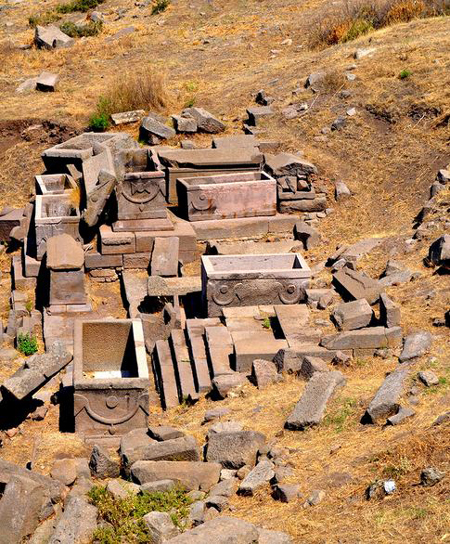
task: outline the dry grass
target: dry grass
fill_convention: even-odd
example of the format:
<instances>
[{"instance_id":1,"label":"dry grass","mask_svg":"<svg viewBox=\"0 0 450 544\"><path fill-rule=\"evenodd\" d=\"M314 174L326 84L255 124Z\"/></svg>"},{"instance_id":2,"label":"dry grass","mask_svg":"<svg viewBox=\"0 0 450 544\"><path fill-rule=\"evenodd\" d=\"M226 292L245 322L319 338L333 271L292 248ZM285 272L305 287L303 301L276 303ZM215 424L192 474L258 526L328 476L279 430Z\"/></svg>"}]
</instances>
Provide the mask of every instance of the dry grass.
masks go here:
<instances>
[{"instance_id":1,"label":"dry grass","mask_svg":"<svg viewBox=\"0 0 450 544\"><path fill-rule=\"evenodd\" d=\"M347 0L331 11L327 7L327 13L318 17L310 32L309 39L310 48L318 48L348 42L375 30L401 23L409 22L415 19L448 15L450 11L450 5L447 0Z\"/></svg>"}]
</instances>

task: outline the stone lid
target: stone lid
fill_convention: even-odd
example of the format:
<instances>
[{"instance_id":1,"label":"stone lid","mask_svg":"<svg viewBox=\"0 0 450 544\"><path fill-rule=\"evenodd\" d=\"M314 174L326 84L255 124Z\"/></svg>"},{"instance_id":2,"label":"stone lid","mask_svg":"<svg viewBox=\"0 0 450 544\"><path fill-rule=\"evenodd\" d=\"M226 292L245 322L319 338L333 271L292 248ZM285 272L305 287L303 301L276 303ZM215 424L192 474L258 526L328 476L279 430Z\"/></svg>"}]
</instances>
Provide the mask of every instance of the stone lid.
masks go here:
<instances>
[{"instance_id":1,"label":"stone lid","mask_svg":"<svg viewBox=\"0 0 450 544\"><path fill-rule=\"evenodd\" d=\"M47 242L47 267L52 270L77 270L82 268L84 264L84 252L81 244L69 235L67 234L63 234L49 238Z\"/></svg>"},{"instance_id":2,"label":"stone lid","mask_svg":"<svg viewBox=\"0 0 450 544\"><path fill-rule=\"evenodd\" d=\"M167 166L185 168L191 168L211 166L236 165L248 164L253 165L260 165L262 161L262 154L256 149L250 147L237 149L233 148L211 149L176 149L168 151L158 151L158 155L161 161Z\"/></svg>"}]
</instances>

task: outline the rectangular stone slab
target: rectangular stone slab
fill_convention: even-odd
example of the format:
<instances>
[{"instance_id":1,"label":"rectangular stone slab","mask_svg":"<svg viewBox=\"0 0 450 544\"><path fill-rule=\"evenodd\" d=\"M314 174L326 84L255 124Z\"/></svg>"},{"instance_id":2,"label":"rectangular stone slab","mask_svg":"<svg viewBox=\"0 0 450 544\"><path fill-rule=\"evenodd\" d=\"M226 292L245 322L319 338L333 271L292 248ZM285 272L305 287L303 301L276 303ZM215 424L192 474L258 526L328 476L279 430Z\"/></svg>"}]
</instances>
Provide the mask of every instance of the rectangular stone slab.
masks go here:
<instances>
[{"instance_id":1,"label":"rectangular stone slab","mask_svg":"<svg viewBox=\"0 0 450 544\"><path fill-rule=\"evenodd\" d=\"M183 215L190 221L196 221L242 217L269 216L276 214L276 181L263 172L244 173L188 178L178 178L177 183L178 207Z\"/></svg>"}]
</instances>

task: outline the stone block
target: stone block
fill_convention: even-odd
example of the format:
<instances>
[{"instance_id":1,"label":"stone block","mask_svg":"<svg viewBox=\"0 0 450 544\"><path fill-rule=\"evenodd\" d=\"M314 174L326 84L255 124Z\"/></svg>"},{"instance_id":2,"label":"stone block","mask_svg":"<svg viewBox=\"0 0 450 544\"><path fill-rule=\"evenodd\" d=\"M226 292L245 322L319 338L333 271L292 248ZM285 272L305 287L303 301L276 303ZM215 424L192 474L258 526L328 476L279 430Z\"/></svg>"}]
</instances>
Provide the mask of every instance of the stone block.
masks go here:
<instances>
[{"instance_id":1,"label":"stone block","mask_svg":"<svg viewBox=\"0 0 450 544\"><path fill-rule=\"evenodd\" d=\"M294 234L296 239L301 241L303 245L304 249L308 250L318 245L321 238L320 234L317 230L303 222L297 222L294 228Z\"/></svg>"},{"instance_id":2,"label":"stone block","mask_svg":"<svg viewBox=\"0 0 450 544\"><path fill-rule=\"evenodd\" d=\"M38 48L53 49L70 47L75 44L75 40L64 33L57 27L53 25L49 25L44 27L37 25L35 29L35 35L34 39L35 43Z\"/></svg>"},{"instance_id":3,"label":"stone block","mask_svg":"<svg viewBox=\"0 0 450 544\"><path fill-rule=\"evenodd\" d=\"M183 533L183 534L171 539L172 544L205 544L214 542L214 544L253 544L260 542L257 528L251 523L235 518L220 516ZM270 543L275 544L275 542Z\"/></svg>"},{"instance_id":4,"label":"stone block","mask_svg":"<svg viewBox=\"0 0 450 544\"><path fill-rule=\"evenodd\" d=\"M84 270L71 270L67 271L59 270L51 270L50 275L50 294L49 299L50 305L62 305L77 304L84 305L87 301L87 297L84 282Z\"/></svg>"},{"instance_id":5,"label":"stone block","mask_svg":"<svg viewBox=\"0 0 450 544\"><path fill-rule=\"evenodd\" d=\"M247 382L246 376L243 374L238 372L234 372L236 373L225 374L217 376L212 380L213 392L216 397L223 399L227 397L231 390L237 387L241 386Z\"/></svg>"},{"instance_id":6,"label":"stone block","mask_svg":"<svg viewBox=\"0 0 450 544\"><path fill-rule=\"evenodd\" d=\"M79 270L83 268L84 262L84 252L81 244L69 235L67 234L62 234L49 238L47 241L47 268L54 271L58 271L62 270L66 271L71 270Z\"/></svg>"},{"instance_id":7,"label":"stone block","mask_svg":"<svg viewBox=\"0 0 450 544\"><path fill-rule=\"evenodd\" d=\"M255 431L228 432L217 433L210 435L207 445L206 454L206 460L209 462L220 463L223 468L238 469L246 465L250 467L255 466L258 449L265 444L266 438L263 434Z\"/></svg>"},{"instance_id":8,"label":"stone block","mask_svg":"<svg viewBox=\"0 0 450 544\"><path fill-rule=\"evenodd\" d=\"M49 544L68 544L77 542L81 544L90 542L97 527L97 519L98 511L96 507L89 503L85 497L70 496L66 503L64 511L59 517L56 526L55 531L49 541Z\"/></svg>"},{"instance_id":9,"label":"stone block","mask_svg":"<svg viewBox=\"0 0 450 544\"><path fill-rule=\"evenodd\" d=\"M176 136L175 130L161 122L152 115L149 115L143 119L140 127L140 131L139 136L140 140L146 141L152 145L157 145L162 141L160 140L170 139Z\"/></svg>"},{"instance_id":10,"label":"stone block","mask_svg":"<svg viewBox=\"0 0 450 544\"><path fill-rule=\"evenodd\" d=\"M59 79L58 75L47 71L43 71L39 76L36 82L36 89L43 92L54 92Z\"/></svg>"},{"instance_id":11,"label":"stone block","mask_svg":"<svg viewBox=\"0 0 450 544\"><path fill-rule=\"evenodd\" d=\"M404 342L403 349L398 360L402 363L419 357L427 353L431 346L433 341L433 336L429 332L425 331L418 331L407 336Z\"/></svg>"},{"instance_id":12,"label":"stone block","mask_svg":"<svg viewBox=\"0 0 450 544\"><path fill-rule=\"evenodd\" d=\"M397 327L401 326L401 311L400 307L393 302L385 293L382 293L380 297L380 320L383 325L388 328Z\"/></svg>"},{"instance_id":13,"label":"stone block","mask_svg":"<svg viewBox=\"0 0 450 544\"><path fill-rule=\"evenodd\" d=\"M0 242L10 242L10 235L13 228L21 225L24 210L23 209L10 209L6 211L6 213L2 210L0 217Z\"/></svg>"},{"instance_id":14,"label":"stone block","mask_svg":"<svg viewBox=\"0 0 450 544\"><path fill-rule=\"evenodd\" d=\"M169 237L167 238L155 238L151 261L151 274L153 275L165 277L170 276L177 276L179 263L178 261L179 247L179 237Z\"/></svg>"},{"instance_id":15,"label":"stone block","mask_svg":"<svg viewBox=\"0 0 450 544\"><path fill-rule=\"evenodd\" d=\"M144 515L143 519L150 535L151 542L154 544L161 544L175 537L179 534L179 530L175 525L169 513L165 512L160 512L154 511Z\"/></svg>"},{"instance_id":16,"label":"stone block","mask_svg":"<svg viewBox=\"0 0 450 544\"><path fill-rule=\"evenodd\" d=\"M250 472L244 479L239 486L238 491L239 494L249 496L253 496L257 490L264 486L266 486L274 476L274 464L268 460L266 461L260 461Z\"/></svg>"},{"instance_id":17,"label":"stone block","mask_svg":"<svg viewBox=\"0 0 450 544\"><path fill-rule=\"evenodd\" d=\"M255 127L260 125L262 121L274 116L274 110L269 106L255 106L257 107L248 108L247 110L248 118L247 122L249 126Z\"/></svg>"},{"instance_id":18,"label":"stone block","mask_svg":"<svg viewBox=\"0 0 450 544\"><path fill-rule=\"evenodd\" d=\"M189 490L196 490L209 491L219 481L221 468L220 463L210 462L174 461L137 461L131 467L131 472L133 479L142 485L150 482L154 482L169 479L178 482Z\"/></svg>"},{"instance_id":19,"label":"stone block","mask_svg":"<svg viewBox=\"0 0 450 544\"><path fill-rule=\"evenodd\" d=\"M185 114L183 115L172 115L172 119L177 133L196 133L198 128L196 119L189 114Z\"/></svg>"},{"instance_id":20,"label":"stone block","mask_svg":"<svg viewBox=\"0 0 450 544\"><path fill-rule=\"evenodd\" d=\"M383 327L372 327L362 329L344 332L334 335L324 337L321 342L321 346L331 350L371 349L390 347L396 347L401 339L401 330L398 326L391 329L387 329Z\"/></svg>"},{"instance_id":21,"label":"stone block","mask_svg":"<svg viewBox=\"0 0 450 544\"><path fill-rule=\"evenodd\" d=\"M303 393L299 401L296 405L293 411L286 421L285 428L293 430L303 430L308 427L318 425L322 421L328 401L332 396L338 387L342 387L345 383L345 379L341 372L336 371L330 372L319 372L314 374L307 384Z\"/></svg>"},{"instance_id":22,"label":"stone block","mask_svg":"<svg viewBox=\"0 0 450 544\"><path fill-rule=\"evenodd\" d=\"M373 318L373 311L365 298L346 303L339 304L334 310L332 314L333 319L339 330L347 331L364 328L370 324Z\"/></svg>"},{"instance_id":23,"label":"stone block","mask_svg":"<svg viewBox=\"0 0 450 544\"><path fill-rule=\"evenodd\" d=\"M89 252L85 254L85 269L90 270L108 268L118 268L122 267L123 261L121 254L111 254L103 255L97 252Z\"/></svg>"},{"instance_id":24,"label":"stone block","mask_svg":"<svg viewBox=\"0 0 450 544\"><path fill-rule=\"evenodd\" d=\"M356 271L346 267L333 274L333 282L338 290L345 300L357 300L365 298L369 304L374 304L379 298L384 289L379 283L368 276L363 272Z\"/></svg>"},{"instance_id":25,"label":"stone block","mask_svg":"<svg viewBox=\"0 0 450 544\"><path fill-rule=\"evenodd\" d=\"M325 196L319 196L311 200L306 199L298 200L284 200L279 203L279 209L280 213L286 213L309 212L321 212L326 210L327 206L327 200Z\"/></svg>"},{"instance_id":26,"label":"stone block","mask_svg":"<svg viewBox=\"0 0 450 544\"><path fill-rule=\"evenodd\" d=\"M183 109L182 116L190 115L189 116L195 119L199 131L214 134L222 132L225 130L225 124L219 120L210 113L204 109L195 107L191 107L184 110Z\"/></svg>"},{"instance_id":27,"label":"stone block","mask_svg":"<svg viewBox=\"0 0 450 544\"><path fill-rule=\"evenodd\" d=\"M101 255L114 255L135 253L136 249L135 236L134 232L113 232L110 226L105 225L100 226Z\"/></svg>"},{"instance_id":28,"label":"stone block","mask_svg":"<svg viewBox=\"0 0 450 544\"><path fill-rule=\"evenodd\" d=\"M275 364L271 361L257 359L253 361L252 371L253 369L253 376L255 383L259 390L269 385L278 381L279 377Z\"/></svg>"},{"instance_id":29,"label":"stone block","mask_svg":"<svg viewBox=\"0 0 450 544\"><path fill-rule=\"evenodd\" d=\"M150 266L151 254L149 253L136 253L132 254L123 254L123 269L143 269L148 270Z\"/></svg>"}]
</instances>

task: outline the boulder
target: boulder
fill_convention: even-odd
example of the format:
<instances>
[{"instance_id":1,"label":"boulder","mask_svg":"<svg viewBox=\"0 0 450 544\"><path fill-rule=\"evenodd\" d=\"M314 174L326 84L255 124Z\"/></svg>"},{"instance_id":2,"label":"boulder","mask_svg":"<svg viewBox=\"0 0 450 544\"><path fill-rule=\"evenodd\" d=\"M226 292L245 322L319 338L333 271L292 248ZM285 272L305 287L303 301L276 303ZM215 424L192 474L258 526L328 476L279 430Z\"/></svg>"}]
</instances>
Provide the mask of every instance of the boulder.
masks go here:
<instances>
[{"instance_id":1,"label":"boulder","mask_svg":"<svg viewBox=\"0 0 450 544\"><path fill-rule=\"evenodd\" d=\"M210 133L214 134L222 132L226 129L225 124L219 120L210 113L202 108L193 107L185 109L182 113L182 116L188 115L194 118L197 123L198 130L202 132Z\"/></svg>"},{"instance_id":2,"label":"boulder","mask_svg":"<svg viewBox=\"0 0 450 544\"><path fill-rule=\"evenodd\" d=\"M134 480L141 485L149 482L153 482L168 479L178 482L189 490L195 490L199 489L207 491L219 481L221 467L220 463L208 462L168 461L144 461L136 461L131 467L131 473Z\"/></svg>"},{"instance_id":3,"label":"boulder","mask_svg":"<svg viewBox=\"0 0 450 544\"><path fill-rule=\"evenodd\" d=\"M206 460L209 462L219 463L225 468L234 469L238 469L246 465L250 467L255 466L258 449L265 443L266 437L261 433L254 431L240 431L238 432L232 432L228 433L224 432L210 435L206 449Z\"/></svg>"},{"instance_id":4,"label":"boulder","mask_svg":"<svg viewBox=\"0 0 450 544\"><path fill-rule=\"evenodd\" d=\"M342 387L345 383L345 379L341 372L337 371L321 372L315 373L307 384L301 397L294 409L286 421L285 428L293 430L302 430L311 426L318 425L323 418L327 403L338 387Z\"/></svg>"},{"instance_id":5,"label":"boulder","mask_svg":"<svg viewBox=\"0 0 450 544\"><path fill-rule=\"evenodd\" d=\"M400 355L399 359L401 363L420 357L427 353L431 346L433 341L433 336L428 332L424 331L420 331L411 334L406 337L404 342L403 349Z\"/></svg>"},{"instance_id":6,"label":"boulder","mask_svg":"<svg viewBox=\"0 0 450 544\"><path fill-rule=\"evenodd\" d=\"M93 535L97 527L97 516L98 512L96 507L88 503L87 499L83 497L72 496L67 499L63 514L58 518L55 531L50 539L48 544L88 544L92 541Z\"/></svg>"},{"instance_id":7,"label":"boulder","mask_svg":"<svg viewBox=\"0 0 450 544\"><path fill-rule=\"evenodd\" d=\"M383 421L388 417L398 412L400 406L399 402L404 390L405 383L410 373L411 369L407 366L399 366L385 378L385 379L367 408L366 412L362 419L362 423L370 423L374 424Z\"/></svg>"},{"instance_id":8,"label":"boulder","mask_svg":"<svg viewBox=\"0 0 450 544\"><path fill-rule=\"evenodd\" d=\"M90 458L89 465L92 475L99 479L112 478L117 478L120 474L120 468L119 463L112 459L106 449L98 445L94 445Z\"/></svg>"},{"instance_id":9,"label":"boulder","mask_svg":"<svg viewBox=\"0 0 450 544\"><path fill-rule=\"evenodd\" d=\"M172 544L256 544L259 538L258 531L254 525L245 521L225 516L222 516L206 522L168 541Z\"/></svg>"},{"instance_id":10,"label":"boulder","mask_svg":"<svg viewBox=\"0 0 450 544\"><path fill-rule=\"evenodd\" d=\"M178 535L179 531L175 525L169 513L154 511L144 515L143 519L149 532L152 544L160 544Z\"/></svg>"},{"instance_id":11,"label":"boulder","mask_svg":"<svg viewBox=\"0 0 450 544\"><path fill-rule=\"evenodd\" d=\"M367 300L363 298L364 299L356 300L351 302L339 304L333 312L332 316L339 330L347 331L364 328L369 325L373 317L373 312Z\"/></svg>"}]
</instances>

